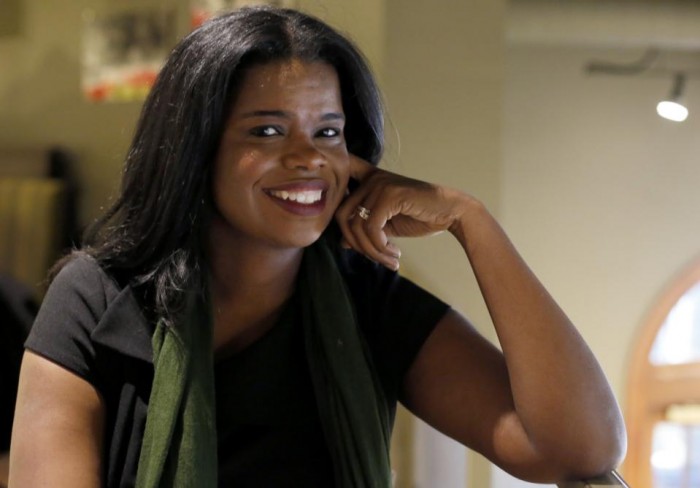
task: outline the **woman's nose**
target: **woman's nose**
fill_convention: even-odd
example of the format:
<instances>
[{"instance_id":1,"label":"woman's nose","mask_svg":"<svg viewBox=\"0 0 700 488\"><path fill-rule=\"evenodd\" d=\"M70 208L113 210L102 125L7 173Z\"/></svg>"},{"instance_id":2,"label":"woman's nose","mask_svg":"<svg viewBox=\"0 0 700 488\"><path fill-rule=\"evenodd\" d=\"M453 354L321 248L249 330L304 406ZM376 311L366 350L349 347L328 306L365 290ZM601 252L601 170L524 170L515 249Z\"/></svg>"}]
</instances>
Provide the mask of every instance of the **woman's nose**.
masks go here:
<instances>
[{"instance_id":1,"label":"woman's nose","mask_svg":"<svg viewBox=\"0 0 700 488\"><path fill-rule=\"evenodd\" d=\"M314 146L312 141L306 140L297 140L290 145L282 158L282 162L287 168L291 169L314 170L325 165L327 161L323 153Z\"/></svg>"}]
</instances>

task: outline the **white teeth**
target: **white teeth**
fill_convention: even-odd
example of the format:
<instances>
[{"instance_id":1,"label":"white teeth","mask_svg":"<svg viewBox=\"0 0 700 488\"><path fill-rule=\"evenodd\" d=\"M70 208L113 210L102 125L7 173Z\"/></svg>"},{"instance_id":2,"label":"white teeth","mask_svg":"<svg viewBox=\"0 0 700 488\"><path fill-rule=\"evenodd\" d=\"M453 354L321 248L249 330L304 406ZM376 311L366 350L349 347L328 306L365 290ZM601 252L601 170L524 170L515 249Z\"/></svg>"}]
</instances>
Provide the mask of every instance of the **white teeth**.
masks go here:
<instances>
[{"instance_id":1,"label":"white teeth","mask_svg":"<svg viewBox=\"0 0 700 488\"><path fill-rule=\"evenodd\" d=\"M312 204L317 202L321 200L323 191L322 190L302 191L298 192L282 191L273 191L275 190L269 192L274 197L286 200L296 201L297 203L308 204Z\"/></svg>"}]
</instances>

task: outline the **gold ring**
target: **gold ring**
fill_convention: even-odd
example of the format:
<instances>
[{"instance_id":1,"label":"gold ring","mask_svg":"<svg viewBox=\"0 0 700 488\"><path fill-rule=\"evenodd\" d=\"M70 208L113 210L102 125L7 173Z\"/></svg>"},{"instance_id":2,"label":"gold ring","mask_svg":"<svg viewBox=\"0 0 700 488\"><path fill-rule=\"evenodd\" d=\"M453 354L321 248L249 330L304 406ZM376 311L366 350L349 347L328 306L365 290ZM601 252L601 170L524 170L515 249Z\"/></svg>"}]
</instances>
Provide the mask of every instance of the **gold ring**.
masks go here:
<instances>
[{"instance_id":1,"label":"gold ring","mask_svg":"<svg viewBox=\"0 0 700 488\"><path fill-rule=\"evenodd\" d=\"M357 214L360 218L367 221L370 215L370 210L365 207L361 206L357 206Z\"/></svg>"}]
</instances>

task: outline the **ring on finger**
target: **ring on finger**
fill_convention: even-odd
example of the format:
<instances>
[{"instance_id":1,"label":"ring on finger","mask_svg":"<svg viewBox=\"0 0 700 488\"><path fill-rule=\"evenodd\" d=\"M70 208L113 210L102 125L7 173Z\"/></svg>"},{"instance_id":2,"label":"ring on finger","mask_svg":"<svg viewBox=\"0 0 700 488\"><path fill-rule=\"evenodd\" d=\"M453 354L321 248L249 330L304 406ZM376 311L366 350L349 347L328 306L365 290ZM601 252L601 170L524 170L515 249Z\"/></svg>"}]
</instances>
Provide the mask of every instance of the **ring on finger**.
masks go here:
<instances>
[{"instance_id":1,"label":"ring on finger","mask_svg":"<svg viewBox=\"0 0 700 488\"><path fill-rule=\"evenodd\" d=\"M369 218L371 211L365 207L358 204L357 209L357 214L361 219L366 220Z\"/></svg>"}]
</instances>

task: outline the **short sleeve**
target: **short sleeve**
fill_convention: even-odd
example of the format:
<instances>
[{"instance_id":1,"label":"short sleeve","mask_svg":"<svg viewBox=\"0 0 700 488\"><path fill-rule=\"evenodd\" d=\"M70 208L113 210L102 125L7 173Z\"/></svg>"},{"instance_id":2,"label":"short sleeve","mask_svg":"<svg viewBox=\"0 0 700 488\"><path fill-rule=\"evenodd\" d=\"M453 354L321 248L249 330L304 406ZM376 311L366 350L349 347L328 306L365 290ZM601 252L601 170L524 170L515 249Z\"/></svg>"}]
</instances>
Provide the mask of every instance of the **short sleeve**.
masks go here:
<instances>
[{"instance_id":1,"label":"short sleeve","mask_svg":"<svg viewBox=\"0 0 700 488\"><path fill-rule=\"evenodd\" d=\"M95 348L91 338L91 334L106 309L109 299L109 289L106 276L92 257L80 256L72 260L60 271L51 284L46 294L25 344L25 348L50 360L71 371L96 386L95 369Z\"/></svg>"},{"instance_id":2,"label":"short sleeve","mask_svg":"<svg viewBox=\"0 0 700 488\"><path fill-rule=\"evenodd\" d=\"M395 272L374 263L356 254L346 261L345 271L347 283L354 301L358 320L368 343L376 369L387 394L398 395L403 378L427 338L448 309L449 305L414 283Z\"/></svg>"}]
</instances>

